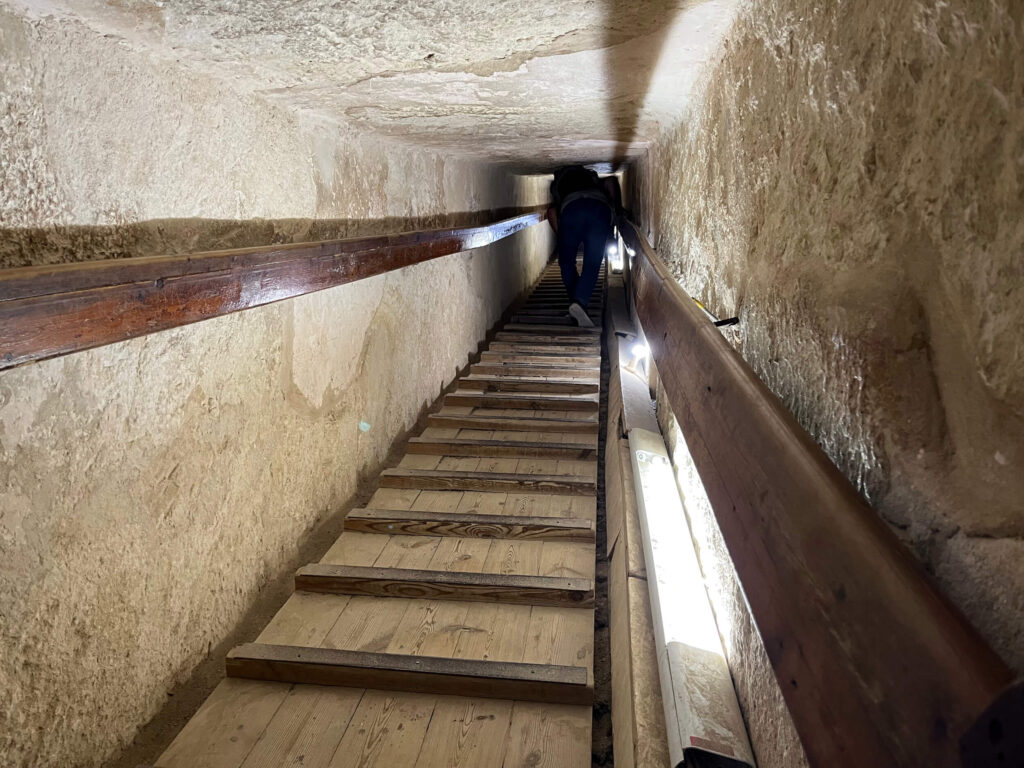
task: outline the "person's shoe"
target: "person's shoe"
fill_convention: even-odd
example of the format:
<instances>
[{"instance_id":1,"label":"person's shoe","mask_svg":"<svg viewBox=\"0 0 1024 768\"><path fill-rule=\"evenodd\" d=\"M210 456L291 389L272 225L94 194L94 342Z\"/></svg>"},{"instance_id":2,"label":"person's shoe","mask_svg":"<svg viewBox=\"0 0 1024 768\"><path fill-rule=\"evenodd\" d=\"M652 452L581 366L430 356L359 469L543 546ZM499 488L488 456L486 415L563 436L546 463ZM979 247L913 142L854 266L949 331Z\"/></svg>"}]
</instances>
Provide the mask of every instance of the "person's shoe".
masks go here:
<instances>
[{"instance_id":1,"label":"person's shoe","mask_svg":"<svg viewBox=\"0 0 1024 768\"><path fill-rule=\"evenodd\" d=\"M570 303L569 312L570 316L576 321L577 326L582 327L594 327L594 324L584 308L577 302Z\"/></svg>"}]
</instances>

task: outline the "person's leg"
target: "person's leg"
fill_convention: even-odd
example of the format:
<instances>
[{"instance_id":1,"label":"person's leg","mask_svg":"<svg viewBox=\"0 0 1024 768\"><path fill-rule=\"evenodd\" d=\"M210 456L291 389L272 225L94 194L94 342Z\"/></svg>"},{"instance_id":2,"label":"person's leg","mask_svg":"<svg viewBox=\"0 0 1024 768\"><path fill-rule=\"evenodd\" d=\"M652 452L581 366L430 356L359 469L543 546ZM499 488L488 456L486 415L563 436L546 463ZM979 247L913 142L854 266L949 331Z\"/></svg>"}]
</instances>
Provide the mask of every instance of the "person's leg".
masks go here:
<instances>
[{"instance_id":1,"label":"person's leg","mask_svg":"<svg viewBox=\"0 0 1024 768\"><path fill-rule=\"evenodd\" d=\"M557 248L559 264L562 278L567 294L571 300L576 290L579 277L576 268L576 255L585 230L585 220L580 215L579 207L574 204L566 208L559 217L559 223L557 239Z\"/></svg>"},{"instance_id":2,"label":"person's leg","mask_svg":"<svg viewBox=\"0 0 1024 768\"><path fill-rule=\"evenodd\" d=\"M605 254L607 244L612 234L611 214L608 207L600 203L588 201L585 231L582 234L584 252L582 273L576 282L574 292L570 294L571 298L586 309L594 290Z\"/></svg>"}]
</instances>

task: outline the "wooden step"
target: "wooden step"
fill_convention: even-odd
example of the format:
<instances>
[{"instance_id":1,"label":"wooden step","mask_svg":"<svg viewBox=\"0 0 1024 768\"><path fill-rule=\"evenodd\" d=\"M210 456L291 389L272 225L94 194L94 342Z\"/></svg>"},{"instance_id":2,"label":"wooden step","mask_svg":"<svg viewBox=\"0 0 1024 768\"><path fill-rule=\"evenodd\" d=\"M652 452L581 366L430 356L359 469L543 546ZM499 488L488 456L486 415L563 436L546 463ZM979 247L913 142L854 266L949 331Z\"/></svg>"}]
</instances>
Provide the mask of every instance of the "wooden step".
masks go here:
<instances>
[{"instance_id":1,"label":"wooden step","mask_svg":"<svg viewBox=\"0 0 1024 768\"><path fill-rule=\"evenodd\" d=\"M479 391L508 392L557 393L566 394L586 394L599 392L601 382L595 381L563 379L551 379L507 376L480 376L470 375L459 380L459 385L462 389Z\"/></svg>"},{"instance_id":2,"label":"wooden step","mask_svg":"<svg viewBox=\"0 0 1024 768\"><path fill-rule=\"evenodd\" d=\"M548 328L556 326L575 329L581 327L576 325L576 321L567 315L538 315L534 316L521 314L512 314L511 323L523 327L528 327L532 326ZM595 323L595 327L599 327L600 323Z\"/></svg>"},{"instance_id":3,"label":"wooden step","mask_svg":"<svg viewBox=\"0 0 1024 768\"><path fill-rule=\"evenodd\" d=\"M486 351L496 354L503 354L526 355L539 357L550 356L576 356L600 358L600 345L595 343L563 344L557 344L501 341L497 340L490 343Z\"/></svg>"},{"instance_id":4,"label":"wooden step","mask_svg":"<svg viewBox=\"0 0 1024 768\"><path fill-rule=\"evenodd\" d=\"M567 704L592 704L594 691L588 683L588 670L583 667L455 659L296 646L250 643L235 648L227 654L226 669L228 677L303 684L327 685L445 695L452 695Z\"/></svg>"},{"instance_id":5,"label":"wooden step","mask_svg":"<svg viewBox=\"0 0 1024 768\"><path fill-rule=\"evenodd\" d=\"M480 457L504 457L586 459L595 459L598 454L598 444L596 435L586 443L552 443L529 441L514 441L464 438L432 438L420 437L410 438L407 447L408 453L438 455Z\"/></svg>"},{"instance_id":6,"label":"wooden step","mask_svg":"<svg viewBox=\"0 0 1024 768\"><path fill-rule=\"evenodd\" d=\"M513 352L488 350L481 353L480 363L532 365L566 367L581 366L588 369L596 367L599 371L601 359L599 354L585 355L574 355L566 354L562 355L531 353L523 353L517 354Z\"/></svg>"},{"instance_id":7,"label":"wooden step","mask_svg":"<svg viewBox=\"0 0 1024 768\"><path fill-rule=\"evenodd\" d=\"M401 511L377 509L359 509L351 511L345 518L344 530L367 533L454 537L574 541L594 542L595 538L594 523L583 518L569 518L445 512Z\"/></svg>"},{"instance_id":8,"label":"wooden step","mask_svg":"<svg viewBox=\"0 0 1024 768\"><path fill-rule=\"evenodd\" d=\"M540 432L547 431L576 434L596 434L598 429L598 421L590 419L544 419L532 417L492 416L429 414L428 419L429 426L447 429L468 429L494 431Z\"/></svg>"},{"instance_id":9,"label":"wooden step","mask_svg":"<svg viewBox=\"0 0 1024 768\"><path fill-rule=\"evenodd\" d=\"M527 605L594 607L594 583L587 579L474 572L455 572L419 569L370 567L314 563L300 568L295 577L295 589L301 591L334 594L443 600L455 600L465 602L492 602Z\"/></svg>"},{"instance_id":10,"label":"wooden step","mask_svg":"<svg viewBox=\"0 0 1024 768\"><path fill-rule=\"evenodd\" d=\"M599 337L603 331L599 328L588 328L573 326L567 328L560 325L552 326L546 326L542 324L538 324L520 325L513 322L505 325L503 330L509 332L522 332L535 333L539 335L549 331L552 335L578 337Z\"/></svg>"},{"instance_id":11,"label":"wooden step","mask_svg":"<svg viewBox=\"0 0 1024 768\"><path fill-rule=\"evenodd\" d=\"M501 409L522 409L597 412L599 408L598 398L593 395L534 395L527 393L500 393L465 391L458 390L445 396L443 405L459 407L479 407Z\"/></svg>"},{"instance_id":12,"label":"wooden step","mask_svg":"<svg viewBox=\"0 0 1024 768\"><path fill-rule=\"evenodd\" d=\"M528 302L515 310L515 314L526 315L568 315L569 305L553 304L534 304ZM602 311L600 307L588 307L587 312L590 317L595 320L602 316Z\"/></svg>"},{"instance_id":13,"label":"wooden step","mask_svg":"<svg viewBox=\"0 0 1024 768\"><path fill-rule=\"evenodd\" d=\"M536 493L557 495L596 496L596 480L577 476L518 473L495 473L449 470L428 470L394 468L382 470L378 484L382 488L415 488L425 490L486 491L522 493Z\"/></svg>"},{"instance_id":14,"label":"wooden step","mask_svg":"<svg viewBox=\"0 0 1024 768\"><path fill-rule=\"evenodd\" d=\"M503 331L498 331L495 335L495 341L510 343L562 347L573 346L577 348L600 349L600 339L587 336L544 333L546 334Z\"/></svg>"},{"instance_id":15,"label":"wooden step","mask_svg":"<svg viewBox=\"0 0 1024 768\"><path fill-rule=\"evenodd\" d=\"M505 375L521 377L528 376L579 379L598 379L600 375L600 367L580 365L526 365L511 363L483 363L470 365L470 375L490 375L494 376Z\"/></svg>"}]
</instances>

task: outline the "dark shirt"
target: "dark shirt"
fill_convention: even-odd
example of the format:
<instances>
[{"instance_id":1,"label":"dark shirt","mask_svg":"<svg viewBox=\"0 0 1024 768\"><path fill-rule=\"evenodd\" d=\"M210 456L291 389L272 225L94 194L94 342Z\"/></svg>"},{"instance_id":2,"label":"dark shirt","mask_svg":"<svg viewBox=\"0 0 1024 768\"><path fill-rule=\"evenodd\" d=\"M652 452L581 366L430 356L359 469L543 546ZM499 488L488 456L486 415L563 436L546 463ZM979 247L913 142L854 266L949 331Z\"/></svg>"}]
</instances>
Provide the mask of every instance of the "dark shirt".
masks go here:
<instances>
[{"instance_id":1,"label":"dark shirt","mask_svg":"<svg viewBox=\"0 0 1024 768\"><path fill-rule=\"evenodd\" d=\"M560 211L568 197L582 195L603 197L608 202L606 193L602 184L601 180L595 172L580 166L569 166L556 172L554 179L551 184L551 197L556 208Z\"/></svg>"}]
</instances>

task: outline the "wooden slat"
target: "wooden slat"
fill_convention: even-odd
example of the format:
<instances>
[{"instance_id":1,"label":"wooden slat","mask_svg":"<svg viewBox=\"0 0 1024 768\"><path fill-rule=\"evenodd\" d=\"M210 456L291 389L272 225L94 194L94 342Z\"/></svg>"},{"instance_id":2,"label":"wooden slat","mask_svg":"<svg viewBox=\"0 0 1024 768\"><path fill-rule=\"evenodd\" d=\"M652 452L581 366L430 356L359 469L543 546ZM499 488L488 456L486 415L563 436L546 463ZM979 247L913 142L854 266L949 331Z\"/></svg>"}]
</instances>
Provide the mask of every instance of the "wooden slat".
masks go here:
<instances>
[{"instance_id":1,"label":"wooden slat","mask_svg":"<svg viewBox=\"0 0 1024 768\"><path fill-rule=\"evenodd\" d=\"M399 511L376 509L360 509L351 511L345 518L344 530L370 533L505 539L515 539L594 542L595 537L594 524L589 520L574 518L462 513Z\"/></svg>"},{"instance_id":2,"label":"wooden slat","mask_svg":"<svg viewBox=\"0 0 1024 768\"><path fill-rule=\"evenodd\" d=\"M226 668L228 677L283 682L340 686L410 692L570 704L590 704L594 698L586 667L454 659L384 653L376 653L320 648L249 643L235 648L227 655Z\"/></svg>"},{"instance_id":3,"label":"wooden slat","mask_svg":"<svg viewBox=\"0 0 1024 768\"><path fill-rule=\"evenodd\" d=\"M426 490L457 490L494 491L564 495L592 496L596 494L596 480L587 478L559 475L468 472L437 470L384 469L380 476L380 486L387 488L418 488Z\"/></svg>"},{"instance_id":4,"label":"wooden slat","mask_svg":"<svg viewBox=\"0 0 1024 768\"><path fill-rule=\"evenodd\" d=\"M502 393L457 391L445 396L444 404L448 406L477 407L505 409L553 410L566 411L597 412L599 408L598 397L590 395L532 395L528 393Z\"/></svg>"},{"instance_id":5,"label":"wooden slat","mask_svg":"<svg viewBox=\"0 0 1024 768\"><path fill-rule=\"evenodd\" d=\"M546 430L565 433L596 434L599 426L598 422L587 418L575 419L491 417L486 416L430 414L427 421L430 426L440 428L534 432Z\"/></svg>"},{"instance_id":6,"label":"wooden slat","mask_svg":"<svg viewBox=\"0 0 1024 768\"><path fill-rule=\"evenodd\" d=\"M600 328L587 328L574 326L566 327L559 325L528 324L524 325L513 323L509 323L504 326L504 331L522 333L535 333L539 335L548 334L558 336L564 336L588 338L599 336L602 332Z\"/></svg>"},{"instance_id":7,"label":"wooden slat","mask_svg":"<svg viewBox=\"0 0 1024 768\"><path fill-rule=\"evenodd\" d=\"M576 321L567 315L541 315L533 316L516 313L511 316L511 322L521 328L528 328L534 325L548 329L552 327L558 327L563 326L569 329L574 329L580 327L576 325ZM600 327L596 323L594 327Z\"/></svg>"},{"instance_id":8,"label":"wooden slat","mask_svg":"<svg viewBox=\"0 0 1024 768\"><path fill-rule=\"evenodd\" d=\"M567 345L547 344L533 344L526 342L493 341L487 349L497 354L519 354L539 357L572 355L589 356L600 358L600 344Z\"/></svg>"},{"instance_id":9,"label":"wooden slat","mask_svg":"<svg viewBox=\"0 0 1024 768\"><path fill-rule=\"evenodd\" d=\"M528 354L519 354L507 352L487 350L481 353L481 363L490 363L567 366L580 365L586 367L600 367L601 356L598 352L586 355L573 355L565 354L561 355L532 353Z\"/></svg>"},{"instance_id":10,"label":"wooden slat","mask_svg":"<svg viewBox=\"0 0 1024 768\"><path fill-rule=\"evenodd\" d=\"M938 593L917 561L687 295L641 234L625 227L638 255L631 277L635 301L662 383L698 470L793 721L812 765L916 765L949 768L961 765L958 742L1013 680L1013 673L952 604ZM1004 754L1005 764L1022 764L1024 754ZM983 764L975 756L966 764Z\"/></svg>"},{"instance_id":11,"label":"wooden slat","mask_svg":"<svg viewBox=\"0 0 1024 768\"><path fill-rule=\"evenodd\" d=\"M533 333L518 331L501 330L496 332L495 339L499 341L536 345L549 345L562 347L569 346L574 346L579 348L596 349L600 347L599 340L589 336L562 334L548 332L540 333Z\"/></svg>"},{"instance_id":12,"label":"wooden slat","mask_svg":"<svg viewBox=\"0 0 1024 768\"><path fill-rule=\"evenodd\" d=\"M529 392L561 393L566 394L576 393L580 394L595 393L599 391L599 381L579 381L564 379L551 379L505 376L480 376L470 375L460 379L460 388L482 391Z\"/></svg>"},{"instance_id":13,"label":"wooden slat","mask_svg":"<svg viewBox=\"0 0 1024 768\"><path fill-rule=\"evenodd\" d=\"M575 607L593 607L594 591L593 582L587 579L476 572L452 572L439 570L369 567L315 563L302 567L295 575L295 590L333 594L463 601Z\"/></svg>"},{"instance_id":14,"label":"wooden slat","mask_svg":"<svg viewBox=\"0 0 1024 768\"><path fill-rule=\"evenodd\" d=\"M407 447L408 453L460 456L493 457L510 456L548 458L590 459L597 457L597 439L596 434L592 441L585 443L548 443L525 440L520 441L462 438L410 438Z\"/></svg>"},{"instance_id":15,"label":"wooden slat","mask_svg":"<svg viewBox=\"0 0 1024 768\"><path fill-rule=\"evenodd\" d=\"M531 212L484 226L457 228L385 236L243 249L176 256L121 259L9 269L0 272L0 369L83 350L313 292L492 243L542 221L540 212Z\"/></svg>"},{"instance_id":16,"label":"wooden slat","mask_svg":"<svg viewBox=\"0 0 1024 768\"><path fill-rule=\"evenodd\" d=\"M543 377L575 379L598 379L600 375L600 367L577 364L566 365L550 364L541 364L529 365L510 363L492 363L485 362L470 365L470 375L528 377Z\"/></svg>"}]
</instances>

